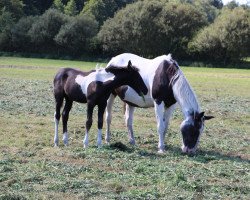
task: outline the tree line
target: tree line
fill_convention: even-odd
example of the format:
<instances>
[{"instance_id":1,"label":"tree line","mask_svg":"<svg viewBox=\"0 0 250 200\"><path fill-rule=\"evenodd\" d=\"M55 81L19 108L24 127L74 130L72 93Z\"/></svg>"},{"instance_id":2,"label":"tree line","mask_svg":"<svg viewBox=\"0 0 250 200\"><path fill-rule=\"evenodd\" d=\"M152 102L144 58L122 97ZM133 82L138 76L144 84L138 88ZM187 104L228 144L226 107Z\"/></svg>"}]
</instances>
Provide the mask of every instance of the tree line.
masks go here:
<instances>
[{"instance_id":1,"label":"tree line","mask_svg":"<svg viewBox=\"0 0 250 200\"><path fill-rule=\"evenodd\" d=\"M60 56L80 57L82 55L103 55L112 56L124 52L131 52L146 57L152 57L164 54L172 53L175 58L186 60L196 60L226 63L238 61L250 55L250 9L249 5L239 5L234 1L224 6L221 0L38 0L34 1L30 0L1 0L0 5L0 51L5 52L14 52L44 54Z\"/></svg>"}]
</instances>

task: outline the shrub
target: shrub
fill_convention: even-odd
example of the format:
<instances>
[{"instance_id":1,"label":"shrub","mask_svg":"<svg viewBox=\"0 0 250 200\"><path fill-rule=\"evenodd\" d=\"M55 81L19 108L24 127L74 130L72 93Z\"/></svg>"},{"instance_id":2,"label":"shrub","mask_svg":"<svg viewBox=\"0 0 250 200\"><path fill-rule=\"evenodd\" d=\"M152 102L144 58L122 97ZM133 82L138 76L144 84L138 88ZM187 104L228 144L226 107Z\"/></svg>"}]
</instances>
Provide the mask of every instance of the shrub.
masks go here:
<instances>
[{"instance_id":1,"label":"shrub","mask_svg":"<svg viewBox=\"0 0 250 200\"><path fill-rule=\"evenodd\" d=\"M216 19L214 23L205 28L199 32L189 44L189 48L190 52L196 56L196 59L211 60L218 62L222 62L226 64L230 62L239 60L246 56L250 56L250 14L249 9L244 9L239 7L232 10L225 9L220 16Z\"/></svg>"},{"instance_id":2,"label":"shrub","mask_svg":"<svg viewBox=\"0 0 250 200\"><path fill-rule=\"evenodd\" d=\"M31 38L28 32L32 26L34 22L38 19L38 17L30 16L28 17L24 17L19 20L13 27L11 30L11 34L12 38L13 48L18 51L22 51L29 50L31 46L31 41L30 43Z\"/></svg>"},{"instance_id":3,"label":"shrub","mask_svg":"<svg viewBox=\"0 0 250 200\"><path fill-rule=\"evenodd\" d=\"M186 51L188 42L193 36L194 33L202 27L207 24L205 14L196 9L193 5L185 3L170 3L166 1L148 0L144 1L139 1L136 3L128 5L125 9L120 10L113 18L106 21L98 34L98 38L102 43L104 50L110 53L126 52L127 51L136 53L145 56L154 56L171 52L176 56L183 57L187 55Z\"/></svg>"},{"instance_id":4,"label":"shrub","mask_svg":"<svg viewBox=\"0 0 250 200\"><path fill-rule=\"evenodd\" d=\"M86 15L81 15L70 19L70 21L63 26L61 28L59 32L56 36L55 39L56 43L72 54L80 55L83 51L89 51L90 49L91 43L91 39L97 34L98 28L98 24L93 17Z\"/></svg>"},{"instance_id":5,"label":"shrub","mask_svg":"<svg viewBox=\"0 0 250 200\"><path fill-rule=\"evenodd\" d=\"M40 50L41 48L43 52L48 52L55 47L54 37L57 35L62 25L69 21L68 17L57 10L53 9L48 9L43 15L39 16L39 17L32 26L28 33L31 38L31 40Z\"/></svg>"}]
</instances>

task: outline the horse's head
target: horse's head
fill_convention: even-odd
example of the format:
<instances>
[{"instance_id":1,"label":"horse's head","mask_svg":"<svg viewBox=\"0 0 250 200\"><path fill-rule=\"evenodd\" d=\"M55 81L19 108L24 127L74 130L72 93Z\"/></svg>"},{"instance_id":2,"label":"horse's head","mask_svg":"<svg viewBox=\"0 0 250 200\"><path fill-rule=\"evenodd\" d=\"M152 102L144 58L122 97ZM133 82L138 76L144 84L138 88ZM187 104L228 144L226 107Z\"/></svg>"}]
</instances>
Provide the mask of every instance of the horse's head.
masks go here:
<instances>
[{"instance_id":1,"label":"horse's head","mask_svg":"<svg viewBox=\"0 0 250 200\"><path fill-rule=\"evenodd\" d=\"M199 142L199 140L204 128L204 124L205 120L208 120L214 118L213 116L206 116L205 117L204 112L198 113L199 112L194 112L191 114L182 122L181 127L181 131L183 139L183 143L182 150L184 153L195 153L196 150Z\"/></svg>"},{"instance_id":2,"label":"horse's head","mask_svg":"<svg viewBox=\"0 0 250 200\"><path fill-rule=\"evenodd\" d=\"M105 69L107 73L108 72L113 73L116 77L114 78L121 81L123 85L128 85L134 89L140 96L146 95L148 91L147 87L144 82L140 74L139 73L139 69L132 65L131 61L129 61L127 66L126 67L122 67L114 66L113 65L109 66Z\"/></svg>"}]
</instances>

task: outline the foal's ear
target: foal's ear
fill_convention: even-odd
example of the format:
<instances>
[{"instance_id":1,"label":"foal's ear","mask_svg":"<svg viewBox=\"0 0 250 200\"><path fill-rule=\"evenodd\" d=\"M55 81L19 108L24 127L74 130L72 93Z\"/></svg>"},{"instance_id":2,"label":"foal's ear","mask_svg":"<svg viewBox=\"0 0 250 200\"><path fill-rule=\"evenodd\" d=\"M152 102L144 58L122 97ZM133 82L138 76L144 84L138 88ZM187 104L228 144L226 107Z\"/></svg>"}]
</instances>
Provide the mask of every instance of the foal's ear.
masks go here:
<instances>
[{"instance_id":1,"label":"foal's ear","mask_svg":"<svg viewBox=\"0 0 250 200\"><path fill-rule=\"evenodd\" d=\"M131 61L130 59L127 66L128 70L133 70Z\"/></svg>"}]
</instances>

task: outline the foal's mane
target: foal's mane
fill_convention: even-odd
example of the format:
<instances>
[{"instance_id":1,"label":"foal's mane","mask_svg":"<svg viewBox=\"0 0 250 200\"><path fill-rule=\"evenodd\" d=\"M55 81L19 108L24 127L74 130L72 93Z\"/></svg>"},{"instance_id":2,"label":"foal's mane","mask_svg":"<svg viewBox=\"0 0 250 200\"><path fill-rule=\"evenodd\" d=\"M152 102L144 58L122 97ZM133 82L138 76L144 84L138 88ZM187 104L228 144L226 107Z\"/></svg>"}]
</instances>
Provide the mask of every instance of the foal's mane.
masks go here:
<instances>
[{"instance_id":1,"label":"foal's mane","mask_svg":"<svg viewBox=\"0 0 250 200\"><path fill-rule=\"evenodd\" d=\"M131 65L129 64L128 66L124 66L110 65L109 66L105 68L106 72L111 72L115 70L121 70L125 71L123 70L128 71L134 71L139 72L139 69L131 64Z\"/></svg>"},{"instance_id":2,"label":"foal's mane","mask_svg":"<svg viewBox=\"0 0 250 200\"><path fill-rule=\"evenodd\" d=\"M170 83L173 87L174 94L176 99L182 108L183 112L187 113L188 112L200 112L200 109L199 104L197 100L197 98L193 90L188 81L184 75L182 71L175 60L171 59L171 62L176 65L178 69L170 81Z\"/></svg>"}]
</instances>

